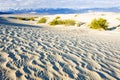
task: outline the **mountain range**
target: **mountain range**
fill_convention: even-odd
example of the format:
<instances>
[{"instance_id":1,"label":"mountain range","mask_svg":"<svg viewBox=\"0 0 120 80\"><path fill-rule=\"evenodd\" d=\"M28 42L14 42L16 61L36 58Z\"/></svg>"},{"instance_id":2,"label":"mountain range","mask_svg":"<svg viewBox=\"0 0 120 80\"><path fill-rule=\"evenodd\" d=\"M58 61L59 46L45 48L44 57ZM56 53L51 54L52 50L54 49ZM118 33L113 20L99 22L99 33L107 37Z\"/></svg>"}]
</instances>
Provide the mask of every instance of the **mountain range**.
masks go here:
<instances>
[{"instance_id":1,"label":"mountain range","mask_svg":"<svg viewBox=\"0 0 120 80\"><path fill-rule=\"evenodd\" d=\"M14 9L10 9L6 11L0 11L0 14L22 14L26 13L35 14L66 14L77 13L81 13L94 12L120 12L120 7L112 7L110 8L91 8L77 9L61 8L57 8L55 9L51 8L47 8L33 9L16 9L18 10Z\"/></svg>"}]
</instances>

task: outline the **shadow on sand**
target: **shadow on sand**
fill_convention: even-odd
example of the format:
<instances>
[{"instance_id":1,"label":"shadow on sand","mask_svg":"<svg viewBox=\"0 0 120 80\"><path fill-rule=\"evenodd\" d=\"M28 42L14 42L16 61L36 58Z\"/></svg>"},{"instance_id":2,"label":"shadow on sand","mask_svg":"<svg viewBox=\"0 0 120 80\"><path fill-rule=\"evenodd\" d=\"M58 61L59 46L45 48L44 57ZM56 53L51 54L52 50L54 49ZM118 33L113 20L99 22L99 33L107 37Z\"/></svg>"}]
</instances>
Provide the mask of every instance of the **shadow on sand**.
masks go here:
<instances>
[{"instance_id":1,"label":"shadow on sand","mask_svg":"<svg viewBox=\"0 0 120 80\"><path fill-rule=\"evenodd\" d=\"M118 27L114 27L107 29L111 31L116 29Z\"/></svg>"},{"instance_id":2,"label":"shadow on sand","mask_svg":"<svg viewBox=\"0 0 120 80\"><path fill-rule=\"evenodd\" d=\"M0 24L8 25L11 26L24 27L39 28L43 28L40 26L31 25L27 24L17 23L11 22L4 18L5 17L0 17Z\"/></svg>"}]
</instances>

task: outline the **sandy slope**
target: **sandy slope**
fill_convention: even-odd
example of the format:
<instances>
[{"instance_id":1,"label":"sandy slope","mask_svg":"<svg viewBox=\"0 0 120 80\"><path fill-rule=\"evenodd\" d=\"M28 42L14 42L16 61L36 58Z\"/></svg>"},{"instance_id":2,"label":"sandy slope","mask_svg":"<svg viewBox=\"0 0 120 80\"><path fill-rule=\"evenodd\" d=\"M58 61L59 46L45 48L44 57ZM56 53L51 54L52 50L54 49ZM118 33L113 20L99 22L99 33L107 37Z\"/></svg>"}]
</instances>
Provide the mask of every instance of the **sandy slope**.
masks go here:
<instances>
[{"instance_id":1,"label":"sandy slope","mask_svg":"<svg viewBox=\"0 0 120 80\"><path fill-rule=\"evenodd\" d=\"M79 27L58 27L54 28L52 27L48 27L32 26L26 25L8 24L4 21L5 22L1 22L0 27L0 80L31 80L119 80L120 78L120 32L116 31L95 31Z\"/></svg>"}]
</instances>

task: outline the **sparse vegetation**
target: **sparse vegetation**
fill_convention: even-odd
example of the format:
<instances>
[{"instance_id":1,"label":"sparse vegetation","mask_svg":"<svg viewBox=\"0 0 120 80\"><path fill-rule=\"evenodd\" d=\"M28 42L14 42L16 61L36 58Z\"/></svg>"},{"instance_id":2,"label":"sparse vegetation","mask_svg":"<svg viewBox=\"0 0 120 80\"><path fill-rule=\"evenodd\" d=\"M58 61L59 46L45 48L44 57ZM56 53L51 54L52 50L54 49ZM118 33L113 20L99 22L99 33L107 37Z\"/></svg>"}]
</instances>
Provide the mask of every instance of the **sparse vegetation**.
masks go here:
<instances>
[{"instance_id":1,"label":"sparse vegetation","mask_svg":"<svg viewBox=\"0 0 120 80\"><path fill-rule=\"evenodd\" d=\"M53 20L48 24L53 25L59 25L63 24L63 21L61 20L55 19Z\"/></svg>"},{"instance_id":2,"label":"sparse vegetation","mask_svg":"<svg viewBox=\"0 0 120 80\"><path fill-rule=\"evenodd\" d=\"M66 19L67 20L63 20L64 24L68 26L70 26L71 24L71 26L75 25L75 21L74 20Z\"/></svg>"},{"instance_id":3,"label":"sparse vegetation","mask_svg":"<svg viewBox=\"0 0 120 80\"><path fill-rule=\"evenodd\" d=\"M98 18L100 19L96 19L92 20L92 21L89 26L91 26L89 27L93 29L97 29L101 30L102 29L107 30L108 29L107 20L102 18Z\"/></svg>"},{"instance_id":4,"label":"sparse vegetation","mask_svg":"<svg viewBox=\"0 0 120 80\"><path fill-rule=\"evenodd\" d=\"M46 23L47 21L48 20L44 17L42 18L37 22L38 24L41 23Z\"/></svg>"},{"instance_id":5,"label":"sparse vegetation","mask_svg":"<svg viewBox=\"0 0 120 80\"><path fill-rule=\"evenodd\" d=\"M34 17L27 18L30 20L33 21L35 20Z\"/></svg>"},{"instance_id":6,"label":"sparse vegetation","mask_svg":"<svg viewBox=\"0 0 120 80\"><path fill-rule=\"evenodd\" d=\"M120 18L116 18L116 19L120 21Z\"/></svg>"},{"instance_id":7,"label":"sparse vegetation","mask_svg":"<svg viewBox=\"0 0 120 80\"><path fill-rule=\"evenodd\" d=\"M60 19L60 17L58 16L54 19Z\"/></svg>"},{"instance_id":8,"label":"sparse vegetation","mask_svg":"<svg viewBox=\"0 0 120 80\"><path fill-rule=\"evenodd\" d=\"M51 24L49 25L63 25L70 26L75 25L75 21L73 20L67 19L65 20L55 19L49 23Z\"/></svg>"},{"instance_id":9,"label":"sparse vegetation","mask_svg":"<svg viewBox=\"0 0 120 80\"><path fill-rule=\"evenodd\" d=\"M17 17L18 20L22 20L29 21L34 21L35 20L34 17L24 18L26 17Z\"/></svg>"}]
</instances>

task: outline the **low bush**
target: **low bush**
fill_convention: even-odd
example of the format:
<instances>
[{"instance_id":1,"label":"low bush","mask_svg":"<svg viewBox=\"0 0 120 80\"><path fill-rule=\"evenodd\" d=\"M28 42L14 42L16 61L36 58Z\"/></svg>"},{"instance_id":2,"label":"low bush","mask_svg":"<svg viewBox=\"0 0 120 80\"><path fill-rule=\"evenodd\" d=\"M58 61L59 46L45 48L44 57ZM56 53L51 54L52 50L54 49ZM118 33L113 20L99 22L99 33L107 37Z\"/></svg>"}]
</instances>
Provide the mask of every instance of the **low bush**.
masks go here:
<instances>
[{"instance_id":1,"label":"low bush","mask_svg":"<svg viewBox=\"0 0 120 80\"><path fill-rule=\"evenodd\" d=\"M96 19L92 20L92 21L89 26L91 27L89 28L96 29L102 29L107 30L108 29L107 20L102 18L98 18L100 19Z\"/></svg>"},{"instance_id":2,"label":"low bush","mask_svg":"<svg viewBox=\"0 0 120 80\"><path fill-rule=\"evenodd\" d=\"M67 20L63 20L64 24L68 26L70 26L71 24L71 26L75 25L75 21L73 20L65 19Z\"/></svg>"},{"instance_id":3,"label":"low bush","mask_svg":"<svg viewBox=\"0 0 120 80\"><path fill-rule=\"evenodd\" d=\"M26 20L26 18L21 17L17 17L18 20Z\"/></svg>"},{"instance_id":4,"label":"low bush","mask_svg":"<svg viewBox=\"0 0 120 80\"><path fill-rule=\"evenodd\" d=\"M120 20L120 18L115 18L118 20Z\"/></svg>"},{"instance_id":5,"label":"low bush","mask_svg":"<svg viewBox=\"0 0 120 80\"><path fill-rule=\"evenodd\" d=\"M63 21L61 20L55 19L53 20L48 24L53 25L62 25L63 23Z\"/></svg>"},{"instance_id":6,"label":"low bush","mask_svg":"<svg viewBox=\"0 0 120 80\"><path fill-rule=\"evenodd\" d=\"M30 17L29 19L28 17L28 20L35 21L34 17Z\"/></svg>"},{"instance_id":7,"label":"low bush","mask_svg":"<svg viewBox=\"0 0 120 80\"><path fill-rule=\"evenodd\" d=\"M60 19L60 17L58 16L54 19Z\"/></svg>"},{"instance_id":8,"label":"low bush","mask_svg":"<svg viewBox=\"0 0 120 80\"><path fill-rule=\"evenodd\" d=\"M38 24L41 23L46 23L47 21L48 20L44 17L42 18L37 22Z\"/></svg>"},{"instance_id":9,"label":"low bush","mask_svg":"<svg viewBox=\"0 0 120 80\"><path fill-rule=\"evenodd\" d=\"M22 20L29 21L34 21L35 20L34 17L27 18L23 17L17 17L18 20Z\"/></svg>"},{"instance_id":10,"label":"low bush","mask_svg":"<svg viewBox=\"0 0 120 80\"><path fill-rule=\"evenodd\" d=\"M55 19L49 23L51 24L49 25L67 25L65 26L75 25L75 21L73 20L68 19L64 20Z\"/></svg>"}]
</instances>

